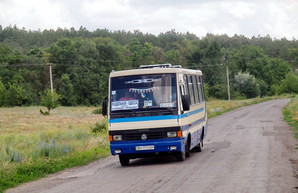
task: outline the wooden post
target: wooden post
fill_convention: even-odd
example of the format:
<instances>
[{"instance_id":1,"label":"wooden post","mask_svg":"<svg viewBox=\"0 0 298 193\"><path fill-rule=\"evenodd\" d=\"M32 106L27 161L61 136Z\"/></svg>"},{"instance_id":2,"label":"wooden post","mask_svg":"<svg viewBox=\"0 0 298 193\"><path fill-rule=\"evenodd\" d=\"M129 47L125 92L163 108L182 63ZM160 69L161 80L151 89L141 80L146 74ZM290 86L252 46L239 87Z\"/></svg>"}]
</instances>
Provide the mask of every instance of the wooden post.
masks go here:
<instances>
[{"instance_id":1,"label":"wooden post","mask_svg":"<svg viewBox=\"0 0 298 193\"><path fill-rule=\"evenodd\" d=\"M49 66L50 76L50 80L51 92L53 95L53 86L52 73L52 65L50 62Z\"/></svg>"}]
</instances>

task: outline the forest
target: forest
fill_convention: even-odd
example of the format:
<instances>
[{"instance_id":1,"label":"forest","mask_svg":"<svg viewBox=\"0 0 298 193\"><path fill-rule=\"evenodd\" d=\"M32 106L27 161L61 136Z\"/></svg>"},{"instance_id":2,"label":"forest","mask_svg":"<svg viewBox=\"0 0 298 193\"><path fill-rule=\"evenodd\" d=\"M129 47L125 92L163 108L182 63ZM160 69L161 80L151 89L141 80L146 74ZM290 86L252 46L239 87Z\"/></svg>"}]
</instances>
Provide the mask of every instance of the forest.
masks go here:
<instances>
[{"instance_id":1,"label":"forest","mask_svg":"<svg viewBox=\"0 0 298 193\"><path fill-rule=\"evenodd\" d=\"M32 31L14 26L10 26L3 28L0 24L0 106L21 106L40 105L40 94L50 87L50 74L49 67L52 66L53 81L54 89L60 96L60 102L62 106L91 105L98 105L108 94L108 76L111 71L137 68L141 65L150 64L170 63L174 65L181 65L185 68L202 70L207 97L212 97L222 99L228 99L226 70L228 66L231 95L231 100L276 95L287 93L298 93L298 41L294 39L290 40L285 38L279 39L273 38L268 35L264 37L259 36L250 38L235 34L234 36L209 34L201 37L191 33L178 33L174 29L157 35L142 32L138 30L132 31L111 31L107 29L99 29L90 31L83 27L66 29L60 28L56 29Z\"/></svg>"}]
</instances>

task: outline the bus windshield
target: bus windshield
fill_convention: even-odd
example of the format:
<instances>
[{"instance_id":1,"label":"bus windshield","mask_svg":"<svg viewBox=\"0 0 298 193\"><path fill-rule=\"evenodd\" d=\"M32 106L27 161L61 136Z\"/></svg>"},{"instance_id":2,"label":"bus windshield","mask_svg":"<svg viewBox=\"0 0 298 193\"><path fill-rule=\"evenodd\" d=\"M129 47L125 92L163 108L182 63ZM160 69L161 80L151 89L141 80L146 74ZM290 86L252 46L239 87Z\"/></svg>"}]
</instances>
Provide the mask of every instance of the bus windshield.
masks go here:
<instances>
[{"instance_id":1,"label":"bus windshield","mask_svg":"<svg viewBox=\"0 0 298 193\"><path fill-rule=\"evenodd\" d=\"M142 111L152 109L176 109L177 107L176 78L176 74L157 74L125 76L121 77L115 77L111 78L111 91L110 95L111 99L111 103L110 107L112 112L127 110Z\"/></svg>"}]
</instances>

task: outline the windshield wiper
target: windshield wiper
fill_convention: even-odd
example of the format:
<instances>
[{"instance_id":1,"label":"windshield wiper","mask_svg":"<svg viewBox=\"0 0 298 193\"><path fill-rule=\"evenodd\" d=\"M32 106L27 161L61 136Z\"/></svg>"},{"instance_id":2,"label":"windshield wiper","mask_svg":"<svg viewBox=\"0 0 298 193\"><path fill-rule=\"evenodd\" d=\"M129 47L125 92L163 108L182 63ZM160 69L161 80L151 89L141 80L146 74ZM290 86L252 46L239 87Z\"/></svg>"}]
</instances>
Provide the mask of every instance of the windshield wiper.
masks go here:
<instances>
[{"instance_id":1,"label":"windshield wiper","mask_svg":"<svg viewBox=\"0 0 298 193\"><path fill-rule=\"evenodd\" d=\"M136 111L135 110L137 109L123 109L125 110L121 110L111 111L111 114L116 114L129 113L135 113Z\"/></svg>"},{"instance_id":2,"label":"windshield wiper","mask_svg":"<svg viewBox=\"0 0 298 193\"><path fill-rule=\"evenodd\" d=\"M173 108L169 107L154 107L152 108L137 109L139 110L134 112L137 114L146 113L162 112L171 112L171 114L174 110Z\"/></svg>"}]
</instances>

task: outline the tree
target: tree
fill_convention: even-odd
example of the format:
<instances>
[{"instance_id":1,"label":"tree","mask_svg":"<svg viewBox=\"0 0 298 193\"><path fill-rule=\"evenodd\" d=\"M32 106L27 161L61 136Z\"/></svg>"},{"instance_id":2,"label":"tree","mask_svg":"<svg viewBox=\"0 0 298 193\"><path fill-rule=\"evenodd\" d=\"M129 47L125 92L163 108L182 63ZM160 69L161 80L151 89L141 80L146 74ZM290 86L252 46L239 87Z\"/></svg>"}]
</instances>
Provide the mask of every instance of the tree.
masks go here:
<instances>
[{"instance_id":1,"label":"tree","mask_svg":"<svg viewBox=\"0 0 298 193\"><path fill-rule=\"evenodd\" d=\"M182 43L187 47L181 51L185 56L187 64L186 68L197 69L202 70L203 74L204 82L210 86L209 93L210 96L220 97L221 98L225 98L226 94L223 95L223 91L222 89L225 84L226 86L224 68L225 67L221 66L223 56L221 50L220 45L217 39L213 37L209 37L202 40L198 40L192 41L186 40Z\"/></svg>"},{"instance_id":2,"label":"tree","mask_svg":"<svg viewBox=\"0 0 298 193\"><path fill-rule=\"evenodd\" d=\"M50 110L57 108L60 104L59 103L60 98L61 98L59 94L58 95L54 89L53 94L50 89L46 89L43 93L40 93L40 101L41 105L46 107L47 108L47 112L43 112L41 109L40 112L44 115L48 115L50 114Z\"/></svg>"},{"instance_id":3,"label":"tree","mask_svg":"<svg viewBox=\"0 0 298 193\"><path fill-rule=\"evenodd\" d=\"M289 51L290 60L292 67L294 71L298 69L298 48L290 48Z\"/></svg>"},{"instance_id":4,"label":"tree","mask_svg":"<svg viewBox=\"0 0 298 193\"><path fill-rule=\"evenodd\" d=\"M22 86L12 83L9 83L8 88L6 91L5 100L5 105L8 106L18 106L23 104L23 100L27 99L26 98L25 94L25 90L22 87Z\"/></svg>"},{"instance_id":5,"label":"tree","mask_svg":"<svg viewBox=\"0 0 298 193\"><path fill-rule=\"evenodd\" d=\"M278 94L287 93L293 93L298 94L298 75L297 75L293 73L290 73L286 75L285 79L282 80L280 85L277 88L277 90Z\"/></svg>"},{"instance_id":6,"label":"tree","mask_svg":"<svg viewBox=\"0 0 298 193\"><path fill-rule=\"evenodd\" d=\"M256 78L248 73L243 73L239 72L235 77L235 89L248 98L251 98L256 97L260 95L260 88Z\"/></svg>"},{"instance_id":7,"label":"tree","mask_svg":"<svg viewBox=\"0 0 298 193\"><path fill-rule=\"evenodd\" d=\"M249 72L249 74L253 75L257 78L262 78L263 74L264 67L267 65L269 59L265 54L262 48L255 46L244 45L237 49L233 49L230 53L229 61L231 65L236 65L234 66L238 67L230 70L233 71L234 75L238 73L239 71L244 72Z\"/></svg>"},{"instance_id":8,"label":"tree","mask_svg":"<svg viewBox=\"0 0 298 193\"><path fill-rule=\"evenodd\" d=\"M162 63L170 63L192 69L200 69L203 73L204 82L208 85L210 97L226 98L226 82L224 57L228 56L229 77L231 82L235 82L235 78L238 72L248 73L256 78L261 90L261 96L268 95L270 90L277 90L286 86L285 81L290 78L285 76L292 71L298 70L298 40L277 39L269 36L248 38L242 35L235 35L231 37L227 35L216 35L208 33L203 38L189 33L180 33L173 30L155 35L147 33L145 34L138 30L133 31L97 29L89 32L83 25L77 31L74 27L69 29L63 28L32 31L14 26L9 26L4 28L0 27L0 76L2 83L2 96L6 106L39 104L39 93L49 86L49 71L45 64L49 62L53 63L53 82L61 97L62 105L94 105L107 96L108 80L108 74L113 70L118 70L136 68L143 64ZM237 98L248 97L241 92L233 88L234 84L231 84L231 94ZM11 81L14 76L20 76L24 79L16 83ZM69 89L73 94L67 93ZM21 96L24 89L24 97Z\"/></svg>"},{"instance_id":9,"label":"tree","mask_svg":"<svg viewBox=\"0 0 298 193\"><path fill-rule=\"evenodd\" d=\"M165 54L166 60L171 62L173 64L179 64L179 52L178 50L170 49L172 50L168 50Z\"/></svg>"},{"instance_id":10,"label":"tree","mask_svg":"<svg viewBox=\"0 0 298 193\"><path fill-rule=\"evenodd\" d=\"M0 78L0 107L5 105L6 101L5 102L6 96L6 89L4 85L1 80Z\"/></svg>"},{"instance_id":11,"label":"tree","mask_svg":"<svg viewBox=\"0 0 298 193\"><path fill-rule=\"evenodd\" d=\"M74 88L73 84L71 83L70 76L67 74L63 74L61 78L60 83L59 92L61 96L61 101L62 105L69 106L76 106L78 104L77 101L77 95Z\"/></svg>"},{"instance_id":12,"label":"tree","mask_svg":"<svg viewBox=\"0 0 298 193\"><path fill-rule=\"evenodd\" d=\"M155 61L154 53L157 53L153 51L157 51L159 49L156 47L154 47L152 43L145 42L143 45L138 38L134 38L130 40L128 47L131 53L129 58L132 63L132 68L138 68L140 65L153 64Z\"/></svg>"},{"instance_id":13,"label":"tree","mask_svg":"<svg viewBox=\"0 0 298 193\"><path fill-rule=\"evenodd\" d=\"M283 59L277 58L270 58L272 59L268 59L268 65L264 66L263 71L264 72L263 76L263 80L269 85L279 85L282 79L283 80L286 76L290 71L291 71L289 63L282 60Z\"/></svg>"},{"instance_id":14,"label":"tree","mask_svg":"<svg viewBox=\"0 0 298 193\"><path fill-rule=\"evenodd\" d=\"M13 76L8 84L8 85L5 96L5 105L8 106L18 106L24 104L26 97L26 91L23 87L24 78L23 78L21 73L18 72Z\"/></svg>"}]
</instances>

